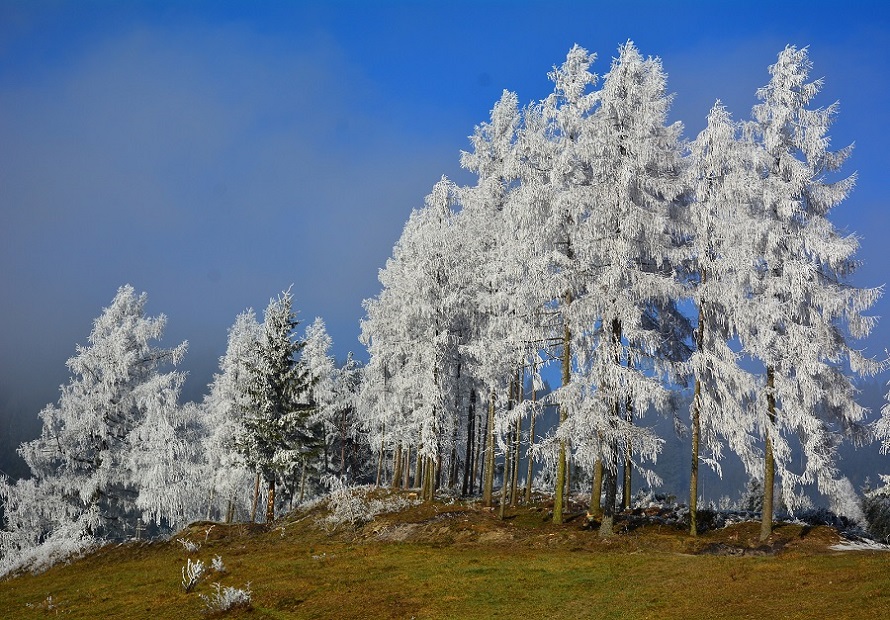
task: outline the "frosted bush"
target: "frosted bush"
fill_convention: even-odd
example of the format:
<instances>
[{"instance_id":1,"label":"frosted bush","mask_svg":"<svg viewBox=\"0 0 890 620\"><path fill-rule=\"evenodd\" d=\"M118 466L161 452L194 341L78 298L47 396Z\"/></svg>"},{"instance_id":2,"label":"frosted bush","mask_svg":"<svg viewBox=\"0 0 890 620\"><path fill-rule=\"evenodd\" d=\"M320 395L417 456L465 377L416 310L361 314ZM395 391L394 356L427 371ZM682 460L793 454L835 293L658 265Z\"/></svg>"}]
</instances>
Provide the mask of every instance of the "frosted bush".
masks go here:
<instances>
[{"instance_id":1,"label":"frosted bush","mask_svg":"<svg viewBox=\"0 0 890 620\"><path fill-rule=\"evenodd\" d=\"M205 574L206 572L206 565L200 560L193 561L189 558L186 565L182 569L182 586L186 593L191 592Z\"/></svg>"},{"instance_id":2,"label":"frosted bush","mask_svg":"<svg viewBox=\"0 0 890 620\"><path fill-rule=\"evenodd\" d=\"M377 498L369 499L369 495L372 485L350 487L337 477L330 477L325 481L331 489L326 499L329 511L328 515L320 520L323 527L329 531L346 524L354 527L373 520L377 515L390 512L396 512L411 506L417 505L421 501L407 499L401 496L395 495L385 498Z\"/></svg>"},{"instance_id":3,"label":"frosted bush","mask_svg":"<svg viewBox=\"0 0 890 620\"><path fill-rule=\"evenodd\" d=\"M198 551L201 546L199 543L195 543L187 539L179 538L178 541L188 553L194 553Z\"/></svg>"},{"instance_id":4,"label":"frosted bush","mask_svg":"<svg viewBox=\"0 0 890 620\"><path fill-rule=\"evenodd\" d=\"M218 612L227 611L236 607L250 608L251 600L250 582L245 586L245 590L233 587L223 587L218 582L213 584L214 592L210 595L200 595L200 598L204 601L206 609L210 612Z\"/></svg>"},{"instance_id":5,"label":"frosted bush","mask_svg":"<svg viewBox=\"0 0 890 620\"><path fill-rule=\"evenodd\" d=\"M214 571L218 573L225 573L227 569L222 560L221 556L217 555L212 559L211 565Z\"/></svg>"}]
</instances>

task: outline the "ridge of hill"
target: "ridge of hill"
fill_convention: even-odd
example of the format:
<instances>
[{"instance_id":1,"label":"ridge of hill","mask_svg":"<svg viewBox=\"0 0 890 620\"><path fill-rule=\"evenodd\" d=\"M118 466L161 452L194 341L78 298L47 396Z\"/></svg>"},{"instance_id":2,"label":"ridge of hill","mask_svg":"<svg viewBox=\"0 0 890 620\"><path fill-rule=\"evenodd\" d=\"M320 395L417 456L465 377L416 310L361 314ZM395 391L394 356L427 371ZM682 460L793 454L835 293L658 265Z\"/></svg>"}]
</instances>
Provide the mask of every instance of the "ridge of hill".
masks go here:
<instances>
[{"instance_id":1,"label":"ridge of hill","mask_svg":"<svg viewBox=\"0 0 890 620\"><path fill-rule=\"evenodd\" d=\"M400 511L380 514L370 521L333 525L326 504L291 513L269 525L196 522L165 541L135 541L107 546L39 575L20 575L0 582L0 617L7 618L164 618L483 618L556 615L560 617L645 618L685 617L736 618L753 616L795 618L828 617L865 618L890 607L889 555L875 551L848 552L837 550L845 538L833 527L780 522L767 542L758 541L759 523L737 522L692 538L659 507L622 514L615 536L602 539L583 512L575 510L563 526L551 523L546 503L509 509L504 520L473 502L415 502L403 495L409 505ZM202 597L212 597L215 585L251 590L251 606L211 613ZM182 587L183 568L199 559L209 570L190 593ZM217 556L225 569L220 572L208 568Z\"/></svg>"}]
</instances>

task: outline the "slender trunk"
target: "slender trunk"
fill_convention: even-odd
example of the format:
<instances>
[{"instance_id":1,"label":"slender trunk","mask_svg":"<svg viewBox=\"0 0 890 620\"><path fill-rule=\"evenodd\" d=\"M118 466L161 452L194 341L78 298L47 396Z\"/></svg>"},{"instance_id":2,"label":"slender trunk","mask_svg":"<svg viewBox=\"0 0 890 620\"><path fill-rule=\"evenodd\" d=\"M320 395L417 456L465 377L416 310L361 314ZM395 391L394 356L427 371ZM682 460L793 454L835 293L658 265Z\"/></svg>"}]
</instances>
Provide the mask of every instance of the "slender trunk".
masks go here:
<instances>
[{"instance_id":1,"label":"slender trunk","mask_svg":"<svg viewBox=\"0 0 890 620\"><path fill-rule=\"evenodd\" d=\"M521 419L517 419L514 433L513 456L510 497L511 501L510 503L511 507L516 507L518 500L518 472L520 464L520 448L521 426Z\"/></svg>"},{"instance_id":2,"label":"slender trunk","mask_svg":"<svg viewBox=\"0 0 890 620\"><path fill-rule=\"evenodd\" d=\"M566 485L567 472L566 461L566 443L564 439L560 439L556 474L553 519L553 523L562 525L563 519L564 497L564 489ZM562 386L568 385L571 379L571 334L567 322L564 324L563 341L562 370ZM564 405L560 404L559 412L560 426L567 420L567 411ZM571 294L566 294L566 307L571 303Z\"/></svg>"},{"instance_id":3,"label":"slender trunk","mask_svg":"<svg viewBox=\"0 0 890 620\"><path fill-rule=\"evenodd\" d=\"M508 495L510 475L510 466L512 459L512 431L508 431L506 439L506 448L504 456L501 495L499 509L499 517L503 520L505 516L505 509L508 502Z\"/></svg>"},{"instance_id":4,"label":"slender trunk","mask_svg":"<svg viewBox=\"0 0 890 620\"><path fill-rule=\"evenodd\" d=\"M225 520L225 524L230 524L234 521L235 504L234 500L230 498L228 501L228 503Z\"/></svg>"},{"instance_id":5,"label":"slender trunk","mask_svg":"<svg viewBox=\"0 0 890 620\"><path fill-rule=\"evenodd\" d=\"M415 468L414 475L413 488L420 488L422 485L423 477L422 479L423 469L423 458L421 455L421 451L422 445L419 445L418 448L415 461Z\"/></svg>"},{"instance_id":6,"label":"slender trunk","mask_svg":"<svg viewBox=\"0 0 890 620\"><path fill-rule=\"evenodd\" d=\"M613 458L611 463L603 466L603 474L605 493L605 500L602 506L602 518L599 533L601 537L610 537L613 533L613 529L615 509L615 504L617 492L617 460Z\"/></svg>"},{"instance_id":7,"label":"slender trunk","mask_svg":"<svg viewBox=\"0 0 890 620\"><path fill-rule=\"evenodd\" d=\"M624 452L624 474L622 490L622 505L624 510L629 510L631 506L632 476L632 444L629 436L625 443ZM628 425L633 425L633 412L631 399L629 397L626 402L626 407L625 414Z\"/></svg>"},{"instance_id":8,"label":"slender trunk","mask_svg":"<svg viewBox=\"0 0 890 620\"><path fill-rule=\"evenodd\" d=\"M396 446L393 457L393 469L392 488L396 489L400 486L402 469L402 449L400 444Z\"/></svg>"},{"instance_id":9,"label":"slender trunk","mask_svg":"<svg viewBox=\"0 0 890 620\"><path fill-rule=\"evenodd\" d=\"M689 504L690 520L690 536L697 536L698 532L697 507L699 479L698 474L699 470L701 421L701 381L696 376L691 416L691 436L692 444L690 484L690 500ZM699 313L698 324L695 337L696 347L699 352L703 351L705 322L704 314L705 308L705 303L703 299L699 305ZM701 283L704 284L707 276L706 271L702 268L701 275Z\"/></svg>"},{"instance_id":10,"label":"slender trunk","mask_svg":"<svg viewBox=\"0 0 890 620\"><path fill-rule=\"evenodd\" d=\"M206 520L210 521L214 497L215 486L211 486L211 490L210 488L208 503L206 516Z\"/></svg>"},{"instance_id":11,"label":"slender trunk","mask_svg":"<svg viewBox=\"0 0 890 620\"><path fill-rule=\"evenodd\" d=\"M379 488L381 483L382 472L383 468L384 456L383 439L381 439L381 444L379 452L375 483L375 487Z\"/></svg>"},{"instance_id":12,"label":"slender trunk","mask_svg":"<svg viewBox=\"0 0 890 620\"><path fill-rule=\"evenodd\" d=\"M492 390L490 397L486 433L486 437L483 492L483 506L487 508L492 507L492 492L494 477L494 444L493 446L494 432L495 394Z\"/></svg>"},{"instance_id":13,"label":"slender trunk","mask_svg":"<svg viewBox=\"0 0 890 620\"><path fill-rule=\"evenodd\" d=\"M700 382L696 379L694 394L691 423L692 427L691 432L692 449L691 462L690 489L689 509L690 521L690 528L689 532L691 536L697 536L698 531L697 510L698 483L700 436L700 410L699 406L700 390Z\"/></svg>"},{"instance_id":14,"label":"slender trunk","mask_svg":"<svg viewBox=\"0 0 890 620\"><path fill-rule=\"evenodd\" d=\"M467 421L467 437L465 453L464 466L461 494L464 497L472 492L471 481L471 472L473 472L474 460L473 462L475 414L475 390L471 390L469 407Z\"/></svg>"},{"instance_id":15,"label":"slender trunk","mask_svg":"<svg viewBox=\"0 0 890 620\"><path fill-rule=\"evenodd\" d=\"M270 523L274 521L275 509L275 481L274 476L269 480L267 481L268 485L267 487L268 493L266 511L266 523Z\"/></svg>"},{"instance_id":16,"label":"slender trunk","mask_svg":"<svg viewBox=\"0 0 890 620\"><path fill-rule=\"evenodd\" d=\"M775 383L774 367L767 367L767 394L768 414L770 425L766 430L765 449L762 519L760 537L761 542L767 540L772 532L772 524L774 500L774 488L775 466L771 435L776 419L774 387Z\"/></svg>"},{"instance_id":17,"label":"slender trunk","mask_svg":"<svg viewBox=\"0 0 890 620\"><path fill-rule=\"evenodd\" d=\"M403 473L402 488L407 490L409 488L410 476L411 450L411 446L409 444L406 448L404 459L404 463L402 465Z\"/></svg>"},{"instance_id":18,"label":"slender trunk","mask_svg":"<svg viewBox=\"0 0 890 620\"><path fill-rule=\"evenodd\" d=\"M306 482L307 474L307 460L305 455L302 460L302 467L300 485L299 499L299 503L302 504L304 499Z\"/></svg>"},{"instance_id":19,"label":"slender trunk","mask_svg":"<svg viewBox=\"0 0 890 620\"><path fill-rule=\"evenodd\" d=\"M604 473L605 500L602 509L602 518L600 530L600 536L607 537L612 535L617 491L618 460L617 439L613 436L609 441L610 462L604 464ZM616 365L621 365L621 337L622 327L619 319L612 319L612 339ZM612 413L613 429L614 434L614 425L620 417L621 402L616 393L613 393ZM612 388L617 392L617 386Z\"/></svg>"},{"instance_id":20,"label":"slender trunk","mask_svg":"<svg viewBox=\"0 0 890 620\"><path fill-rule=\"evenodd\" d=\"M602 459L595 460L593 476L591 492L591 498L589 512L592 517L597 518L601 518L602 506L601 500L603 484L603 464Z\"/></svg>"},{"instance_id":21,"label":"slender trunk","mask_svg":"<svg viewBox=\"0 0 890 620\"><path fill-rule=\"evenodd\" d=\"M528 462L527 465L527 476L525 492L525 505L531 504L532 497L533 463L532 450L534 445L535 437L535 427L536 415L535 407L533 407L530 416L529 439L526 453ZM532 401L537 402L537 392L533 382L532 389Z\"/></svg>"},{"instance_id":22,"label":"slender trunk","mask_svg":"<svg viewBox=\"0 0 890 620\"><path fill-rule=\"evenodd\" d=\"M259 494L260 485L261 477L259 473L257 473L255 482L255 486L252 506L250 519L252 524L256 522L256 515L258 510Z\"/></svg>"},{"instance_id":23,"label":"slender trunk","mask_svg":"<svg viewBox=\"0 0 890 620\"><path fill-rule=\"evenodd\" d=\"M602 511L603 472L603 462L601 458L596 460L594 467L594 473L592 489L591 512L600 518Z\"/></svg>"}]
</instances>

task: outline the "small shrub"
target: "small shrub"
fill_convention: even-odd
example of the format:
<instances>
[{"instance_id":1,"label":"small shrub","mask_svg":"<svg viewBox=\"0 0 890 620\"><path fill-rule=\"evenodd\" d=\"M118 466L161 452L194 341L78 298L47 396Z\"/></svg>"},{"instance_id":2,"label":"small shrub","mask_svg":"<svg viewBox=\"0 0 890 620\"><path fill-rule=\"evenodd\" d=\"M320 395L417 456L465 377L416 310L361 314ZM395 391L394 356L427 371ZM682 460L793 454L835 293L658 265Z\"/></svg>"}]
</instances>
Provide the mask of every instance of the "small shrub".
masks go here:
<instances>
[{"instance_id":1,"label":"small shrub","mask_svg":"<svg viewBox=\"0 0 890 620\"><path fill-rule=\"evenodd\" d=\"M337 477L330 477L325 482L330 486L330 492L326 498L329 514L319 521L326 530L331 531L342 525L348 524L353 527L372 521L377 515L389 512L395 512L420 503L420 500L412 500L396 495L381 499L375 498L369 499L371 485L350 487Z\"/></svg>"},{"instance_id":2,"label":"small shrub","mask_svg":"<svg viewBox=\"0 0 890 620\"><path fill-rule=\"evenodd\" d=\"M224 573L227 571L226 567L223 562L221 556L216 555L212 560L211 564L214 571L218 573Z\"/></svg>"},{"instance_id":3,"label":"small shrub","mask_svg":"<svg viewBox=\"0 0 890 620\"><path fill-rule=\"evenodd\" d=\"M864 489L864 495L862 501L862 507L869 534L877 541L890 545L890 476L881 476L883 484L874 490L868 488Z\"/></svg>"},{"instance_id":4,"label":"small shrub","mask_svg":"<svg viewBox=\"0 0 890 620\"><path fill-rule=\"evenodd\" d=\"M186 565L182 569L182 586L186 593L191 592L205 574L206 572L206 565L200 560L193 561L189 558Z\"/></svg>"},{"instance_id":5,"label":"small shrub","mask_svg":"<svg viewBox=\"0 0 890 620\"><path fill-rule=\"evenodd\" d=\"M233 587L223 587L218 582L213 584L214 592L210 595L200 595L201 599L205 602L206 609L210 612L222 612L230 610L237 607L250 608L251 604L251 599L250 582L245 586L245 590Z\"/></svg>"},{"instance_id":6,"label":"small shrub","mask_svg":"<svg viewBox=\"0 0 890 620\"><path fill-rule=\"evenodd\" d=\"M178 541L188 553L194 553L198 551L201 546L199 543L195 543L189 540L181 537Z\"/></svg>"}]
</instances>

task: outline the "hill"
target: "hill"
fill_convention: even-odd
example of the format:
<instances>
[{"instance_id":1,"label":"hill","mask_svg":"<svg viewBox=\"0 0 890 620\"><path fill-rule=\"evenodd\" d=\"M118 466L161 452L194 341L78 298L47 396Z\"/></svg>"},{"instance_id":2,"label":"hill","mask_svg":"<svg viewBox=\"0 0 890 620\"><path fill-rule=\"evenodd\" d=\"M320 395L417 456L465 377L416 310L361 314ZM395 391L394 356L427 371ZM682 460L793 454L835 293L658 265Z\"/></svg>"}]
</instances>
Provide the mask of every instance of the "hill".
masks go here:
<instances>
[{"instance_id":1,"label":"hill","mask_svg":"<svg viewBox=\"0 0 890 620\"><path fill-rule=\"evenodd\" d=\"M740 522L693 537L654 509L621 516L618 535L603 540L578 511L561 527L551 524L546 504L509 510L505 521L474 503L412 503L399 512L380 514L370 522L334 526L324 505L292 513L270 525L195 523L168 540L109 545L67 565L55 567L40 575L22 575L0 582L0 618L143 618L151 620L218 617L247 618L442 618L573 617L596 618L803 618L824 617L867 618L890 607L889 555L876 551L841 551L835 548L844 538L832 527L781 523L766 544L758 543L758 523ZM251 590L251 606L211 613L202 598L214 595L214 585ZM184 591L182 571L189 561L207 564L207 574L191 592ZM216 556L225 567L220 573L209 567Z\"/></svg>"}]
</instances>

